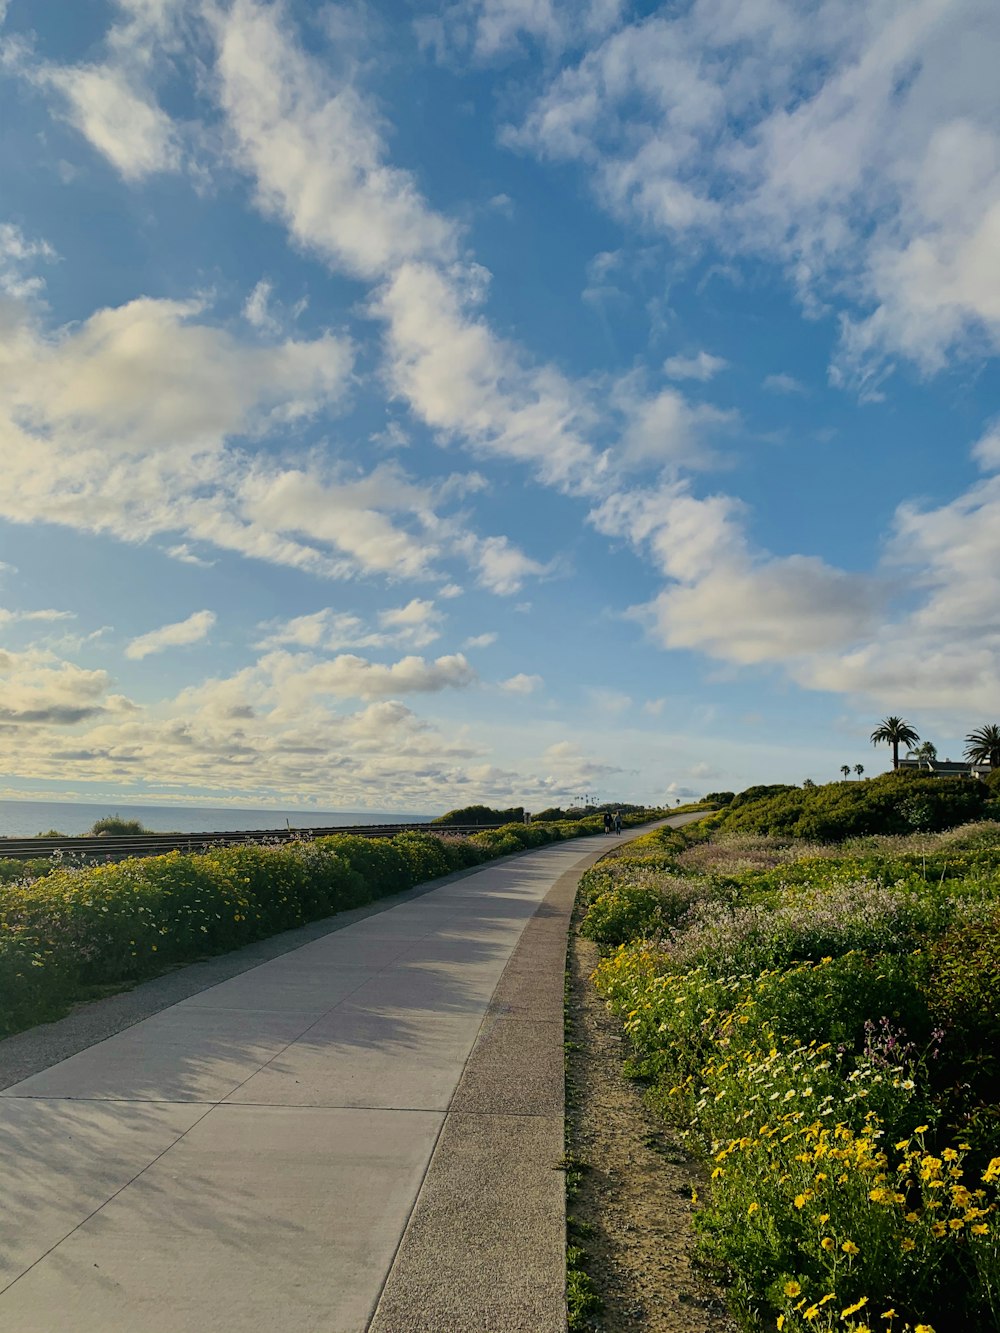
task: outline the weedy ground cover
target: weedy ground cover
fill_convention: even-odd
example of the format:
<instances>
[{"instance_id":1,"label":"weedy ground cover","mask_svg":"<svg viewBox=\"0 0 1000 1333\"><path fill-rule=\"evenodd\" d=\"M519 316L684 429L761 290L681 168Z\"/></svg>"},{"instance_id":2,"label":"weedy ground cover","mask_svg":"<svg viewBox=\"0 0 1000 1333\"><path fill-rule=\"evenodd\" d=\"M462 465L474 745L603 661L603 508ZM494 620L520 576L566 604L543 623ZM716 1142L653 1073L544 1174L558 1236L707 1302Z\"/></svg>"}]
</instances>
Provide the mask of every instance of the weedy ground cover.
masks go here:
<instances>
[{"instance_id":1,"label":"weedy ground cover","mask_svg":"<svg viewBox=\"0 0 1000 1333\"><path fill-rule=\"evenodd\" d=\"M43 865L44 873L32 878L31 867L17 862L21 878L0 883L0 1036L61 1016L72 1003L115 986L124 987L180 964L234 949L274 934L527 847L599 831L599 822L590 821L544 825L511 825L465 837L408 831L389 840L343 835L275 846L245 845L190 855L177 853L92 866Z\"/></svg>"},{"instance_id":2,"label":"weedy ground cover","mask_svg":"<svg viewBox=\"0 0 1000 1333\"><path fill-rule=\"evenodd\" d=\"M639 839L626 858L586 875L584 932L607 946L595 981L630 1036L632 1073L646 1081L653 1104L682 1125L705 1156L712 1179L695 1213L704 1255L726 1277L735 1312L747 1329L952 1332L1000 1329L1000 1064L1000 1005L1000 824L977 823L939 834L866 838L829 845L747 834L726 838L693 831L672 842L665 863L653 839Z\"/></svg>"}]
</instances>

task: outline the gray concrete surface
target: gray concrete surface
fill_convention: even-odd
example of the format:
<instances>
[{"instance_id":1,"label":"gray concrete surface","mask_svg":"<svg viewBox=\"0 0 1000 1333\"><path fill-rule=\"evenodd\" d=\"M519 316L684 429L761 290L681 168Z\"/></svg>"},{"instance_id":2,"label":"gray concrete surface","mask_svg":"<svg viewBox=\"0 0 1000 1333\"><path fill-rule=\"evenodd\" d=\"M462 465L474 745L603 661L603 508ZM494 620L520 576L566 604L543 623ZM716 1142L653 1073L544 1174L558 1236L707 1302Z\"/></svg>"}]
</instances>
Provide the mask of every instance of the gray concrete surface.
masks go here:
<instances>
[{"instance_id":1,"label":"gray concrete surface","mask_svg":"<svg viewBox=\"0 0 1000 1333\"><path fill-rule=\"evenodd\" d=\"M0 1328L26 1333L193 1333L289 1329L333 1333L556 1331L564 1326L562 1034L562 986L568 914L579 872L610 847L604 838L547 847L464 874L382 910L369 910L303 939L219 980L212 966L199 965L202 987L180 972L173 983L183 997L116 1031L129 1009L112 1014L112 1030L87 1046L80 1038L103 1029L99 1004L85 1023L47 1037L36 1051L15 1038L14 1060L35 1070L0 1092ZM72 1053L45 1068L39 1059L62 1044Z\"/></svg>"}]
</instances>

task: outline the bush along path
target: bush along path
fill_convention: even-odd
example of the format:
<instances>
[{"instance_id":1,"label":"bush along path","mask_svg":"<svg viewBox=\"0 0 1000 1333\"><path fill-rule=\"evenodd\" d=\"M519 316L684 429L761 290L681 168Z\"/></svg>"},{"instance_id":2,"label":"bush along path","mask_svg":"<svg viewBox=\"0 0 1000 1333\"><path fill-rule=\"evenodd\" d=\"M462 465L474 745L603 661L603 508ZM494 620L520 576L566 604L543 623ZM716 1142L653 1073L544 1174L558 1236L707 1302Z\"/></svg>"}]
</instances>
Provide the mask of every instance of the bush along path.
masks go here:
<instances>
[{"instance_id":1,"label":"bush along path","mask_svg":"<svg viewBox=\"0 0 1000 1333\"><path fill-rule=\"evenodd\" d=\"M701 1164L644 1098L641 1085L625 1076L622 1063L627 1052L620 1023L612 1016L590 980L600 957L597 946L577 933L581 910L578 904L571 933L567 963L566 1017L567 1211L567 1292L569 1333L734 1333L735 1325L726 1314L724 1299L695 1260L692 1195L703 1189L706 1172Z\"/></svg>"},{"instance_id":2,"label":"bush along path","mask_svg":"<svg viewBox=\"0 0 1000 1333\"><path fill-rule=\"evenodd\" d=\"M1000 966L1000 825L983 821L934 835L870 838L823 847L777 837L666 832L648 835L583 877L584 933L604 948L595 984L628 1036L630 1071L647 1083L649 1102L704 1159L708 1181L697 1193L696 1220L701 1254L722 1279L741 1328L847 1333L985 1333L1000 1328L1000 1020L995 999Z\"/></svg>"},{"instance_id":3,"label":"bush along path","mask_svg":"<svg viewBox=\"0 0 1000 1333\"><path fill-rule=\"evenodd\" d=\"M468 837L405 832L389 840L340 835L294 844L230 847L195 855L176 853L85 868L46 868L44 876L0 884L0 1037L62 1016L74 1002L127 987L179 965L224 952L512 852L601 831L596 819L577 822L505 826Z\"/></svg>"}]
</instances>

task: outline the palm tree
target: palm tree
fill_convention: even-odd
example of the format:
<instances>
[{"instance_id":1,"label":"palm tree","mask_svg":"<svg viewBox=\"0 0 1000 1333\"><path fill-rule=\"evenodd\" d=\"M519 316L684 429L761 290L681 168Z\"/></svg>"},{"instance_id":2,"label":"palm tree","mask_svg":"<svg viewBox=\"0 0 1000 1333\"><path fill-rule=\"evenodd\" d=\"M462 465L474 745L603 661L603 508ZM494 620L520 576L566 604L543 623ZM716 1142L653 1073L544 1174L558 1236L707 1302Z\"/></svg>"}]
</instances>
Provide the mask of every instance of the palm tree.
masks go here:
<instances>
[{"instance_id":1,"label":"palm tree","mask_svg":"<svg viewBox=\"0 0 1000 1333\"><path fill-rule=\"evenodd\" d=\"M859 780L864 772L864 767L861 763L854 766L854 770Z\"/></svg>"},{"instance_id":2,"label":"palm tree","mask_svg":"<svg viewBox=\"0 0 1000 1333\"><path fill-rule=\"evenodd\" d=\"M899 760L898 756L900 744L912 747L920 739L918 733L903 719L893 716L889 716L883 720L870 736L871 744L887 743L892 746L894 771L898 769Z\"/></svg>"},{"instance_id":3,"label":"palm tree","mask_svg":"<svg viewBox=\"0 0 1000 1333\"><path fill-rule=\"evenodd\" d=\"M849 765L845 764L846 765L842 765L840 771L844 775L845 779L849 777L851 769Z\"/></svg>"},{"instance_id":4,"label":"palm tree","mask_svg":"<svg viewBox=\"0 0 1000 1333\"><path fill-rule=\"evenodd\" d=\"M907 758L916 760L927 764L931 768L931 761L936 760L937 756L937 750L935 745L929 741L925 741L907 751Z\"/></svg>"},{"instance_id":5,"label":"palm tree","mask_svg":"<svg viewBox=\"0 0 1000 1333\"><path fill-rule=\"evenodd\" d=\"M983 763L988 761L992 770L1000 769L1000 726L993 724L987 724L968 734L966 740L965 757L972 763Z\"/></svg>"}]
</instances>

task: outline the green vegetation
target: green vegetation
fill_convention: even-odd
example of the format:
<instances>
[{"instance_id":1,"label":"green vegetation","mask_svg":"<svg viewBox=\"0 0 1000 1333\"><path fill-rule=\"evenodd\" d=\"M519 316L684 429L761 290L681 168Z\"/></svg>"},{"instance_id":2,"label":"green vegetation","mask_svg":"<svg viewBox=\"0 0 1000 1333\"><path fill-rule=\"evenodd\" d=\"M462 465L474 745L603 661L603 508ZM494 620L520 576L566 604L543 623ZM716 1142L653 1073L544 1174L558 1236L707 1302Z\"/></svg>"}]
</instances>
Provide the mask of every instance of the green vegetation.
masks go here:
<instances>
[{"instance_id":1,"label":"green vegetation","mask_svg":"<svg viewBox=\"0 0 1000 1333\"><path fill-rule=\"evenodd\" d=\"M599 832L599 820L551 826L512 824L469 837L408 832L389 840L343 835L272 847L250 845L215 849L196 855L170 854L84 868L44 864L45 876L29 880L29 863L16 862L17 881L0 884L0 1036L62 1015L73 1002L112 986L124 987L185 962L241 947L247 943L508 853L560 839Z\"/></svg>"},{"instance_id":2,"label":"green vegetation","mask_svg":"<svg viewBox=\"0 0 1000 1333\"><path fill-rule=\"evenodd\" d=\"M481 805L473 805L453 810L431 821L431 825L480 825L489 826L524 821L524 808L520 806L506 809L496 809Z\"/></svg>"},{"instance_id":3,"label":"green vegetation","mask_svg":"<svg viewBox=\"0 0 1000 1333\"><path fill-rule=\"evenodd\" d=\"M28 860L0 857L0 885L32 880L50 873L58 864L49 857L41 857Z\"/></svg>"},{"instance_id":4,"label":"green vegetation","mask_svg":"<svg viewBox=\"0 0 1000 1333\"><path fill-rule=\"evenodd\" d=\"M939 831L970 820L994 817L1000 812L995 800L994 773L988 784L966 777L942 777L922 771L907 770L885 774L864 782L846 781L811 787L798 787L781 784L751 787L737 796L710 821L712 827L723 832L763 834L828 842L864 836Z\"/></svg>"},{"instance_id":5,"label":"green vegetation","mask_svg":"<svg viewBox=\"0 0 1000 1333\"><path fill-rule=\"evenodd\" d=\"M138 836L151 833L139 820L131 820L123 819L117 815L106 816L95 821L91 828L90 833L95 836L105 835L118 836Z\"/></svg>"},{"instance_id":6,"label":"green vegetation","mask_svg":"<svg viewBox=\"0 0 1000 1333\"><path fill-rule=\"evenodd\" d=\"M1000 962L1000 823L979 821L942 832L845 838L846 817L834 821L839 840L823 845L790 833L733 832L738 820L770 826L794 804L805 810L801 788L754 788L732 801L726 821L714 815L682 831L645 835L583 876L584 932L609 947L594 979L632 1042L631 1072L646 1083L652 1103L681 1126L707 1162L711 1186L694 1204L702 1254L724 1278L740 1323L747 1329L955 1333L1000 1327L1000 1020L995 999ZM891 774L852 789L893 791L900 806L927 792L982 785L938 779L916 783ZM963 810L963 798L948 793L938 813Z\"/></svg>"}]
</instances>

